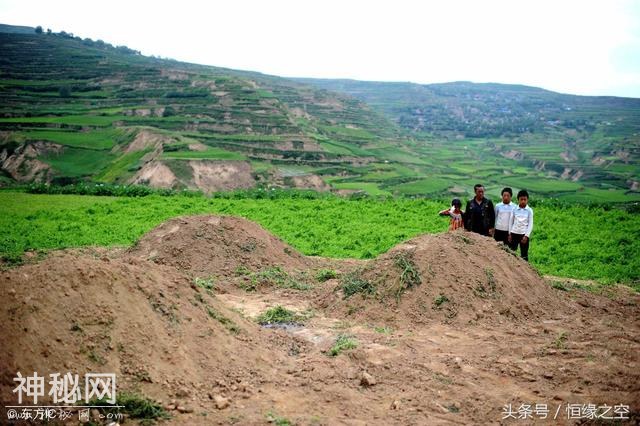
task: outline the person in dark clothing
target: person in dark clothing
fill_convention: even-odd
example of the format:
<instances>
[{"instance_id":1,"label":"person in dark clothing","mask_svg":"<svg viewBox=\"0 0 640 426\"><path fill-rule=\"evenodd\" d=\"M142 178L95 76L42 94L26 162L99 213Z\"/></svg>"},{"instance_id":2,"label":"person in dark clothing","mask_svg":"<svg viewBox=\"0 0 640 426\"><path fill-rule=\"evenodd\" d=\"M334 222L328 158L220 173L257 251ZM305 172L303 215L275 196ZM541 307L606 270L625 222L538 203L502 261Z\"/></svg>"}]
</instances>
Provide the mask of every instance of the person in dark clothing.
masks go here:
<instances>
[{"instance_id":1,"label":"person in dark clothing","mask_svg":"<svg viewBox=\"0 0 640 426\"><path fill-rule=\"evenodd\" d=\"M484 197L484 187L480 184L476 184L474 187L475 197L467 202L464 214L465 228L466 230L478 233L487 236L492 236L494 232L495 216L494 206L491 200Z\"/></svg>"}]
</instances>

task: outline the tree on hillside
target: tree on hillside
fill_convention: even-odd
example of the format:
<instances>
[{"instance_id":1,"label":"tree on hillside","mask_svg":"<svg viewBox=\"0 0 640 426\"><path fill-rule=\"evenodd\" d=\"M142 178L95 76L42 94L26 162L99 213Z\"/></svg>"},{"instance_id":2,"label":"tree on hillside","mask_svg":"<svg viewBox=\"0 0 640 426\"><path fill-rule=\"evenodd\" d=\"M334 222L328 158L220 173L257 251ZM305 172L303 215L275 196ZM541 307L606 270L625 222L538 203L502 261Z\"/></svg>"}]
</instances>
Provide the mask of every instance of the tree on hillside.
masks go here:
<instances>
[{"instance_id":1,"label":"tree on hillside","mask_svg":"<svg viewBox=\"0 0 640 426\"><path fill-rule=\"evenodd\" d=\"M40 25L35 28L35 33L37 34L41 34L43 33L43 29Z\"/></svg>"}]
</instances>

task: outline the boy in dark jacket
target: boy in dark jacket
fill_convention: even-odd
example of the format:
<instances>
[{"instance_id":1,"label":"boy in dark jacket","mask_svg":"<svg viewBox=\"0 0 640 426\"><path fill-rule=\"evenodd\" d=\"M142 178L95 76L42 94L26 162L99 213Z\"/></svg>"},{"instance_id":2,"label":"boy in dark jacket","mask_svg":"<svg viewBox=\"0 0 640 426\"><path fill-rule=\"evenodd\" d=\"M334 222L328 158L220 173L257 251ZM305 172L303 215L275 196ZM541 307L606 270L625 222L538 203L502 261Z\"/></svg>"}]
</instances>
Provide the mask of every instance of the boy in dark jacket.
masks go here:
<instances>
[{"instance_id":1,"label":"boy in dark jacket","mask_svg":"<svg viewBox=\"0 0 640 426\"><path fill-rule=\"evenodd\" d=\"M475 197L467 202L464 214L465 229L474 232L487 236L492 236L494 231L495 217L495 212L493 203L488 199L484 197L485 188L480 184L476 184L474 187Z\"/></svg>"}]
</instances>

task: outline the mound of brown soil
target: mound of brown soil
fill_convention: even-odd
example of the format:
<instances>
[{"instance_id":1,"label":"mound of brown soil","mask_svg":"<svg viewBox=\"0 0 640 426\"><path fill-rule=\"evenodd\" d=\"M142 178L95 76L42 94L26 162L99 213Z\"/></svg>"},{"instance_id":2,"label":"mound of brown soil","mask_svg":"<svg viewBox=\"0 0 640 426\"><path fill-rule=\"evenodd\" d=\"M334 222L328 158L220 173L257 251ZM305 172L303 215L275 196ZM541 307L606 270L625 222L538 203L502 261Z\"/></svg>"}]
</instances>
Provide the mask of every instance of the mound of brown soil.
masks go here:
<instances>
[{"instance_id":1,"label":"mound of brown soil","mask_svg":"<svg viewBox=\"0 0 640 426\"><path fill-rule=\"evenodd\" d=\"M242 218L206 215L175 218L163 223L144 236L130 251L131 256L152 261L158 264L170 265L182 270L188 271L197 276L230 276L239 267L256 270L271 266L282 266L285 270L300 269L306 267L306 260L302 255L254 222Z\"/></svg>"},{"instance_id":2,"label":"mound of brown soil","mask_svg":"<svg viewBox=\"0 0 640 426\"><path fill-rule=\"evenodd\" d=\"M109 257L109 253L68 251L52 254L44 261L3 272L0 292L3 308L1 312L0 401L15 403L12 391L17 384L11 380L19 370L26 375L35 371L39 374L105 372L116 373L120 389L136 388L145 383L145 394L155 396L175 395L189 406L193 398L209 400L208 393L249 394L264 377L265 369L255 367L268 365L287 353L271 349L273 338L260 336L257 324L226 308L209 292L198 287L174 269L142 261Z\"/></svg>"},{"instance_id":3,"label":"mound of brown soil","mask_svg":"<svg viewBox=\"0 0 640 426\"><path fill-rule=\"evenodd\" d=\"M319 300L320 305L344 314L348 311L356 318L390 322L405 321L416 324L435 319L444 321L469 323L487 321L497 322L546 318L553 318L575 309L575 303L559 298L557 294L529 264L492 239L473 233L462 231L435 235L422 235L395 247L358 270L343 277L339 286L343 289ZM349 296L349 285L361 290Z\"/></svg>"},{"instance_id":4,"label":"mound of brown soil","mask_svg":"<svg viewBox=\"0 0 640 426\"><path fill-rule=\"evenodd\" d=\"M637 420L640 395L640 296L621 290L606 298L583 291L554 290L530 266L488 239L467 232L421 236L398 246L373 261L305 258L253 222L231 217L199 216L173 219L155 228L129 250L84 249L54 252L39 261L0 272L0 403L16 405L16 372L24 375L62 373L116 373L118 392L133 390L161 401L172 414L170 424L262 424L289 421L294 424L472 424L501 423L504 404L546 404L565 413L568 404L628 404L632 421ZM250 288L235 271L240 266L253 271L280 265L279 272L300 270L305 286L278 285L278 277ZM277 305L300 313L304 323L259 327L256 316ZM336 269L343 277L322 282L313 279L318 268ZM343 285L356 292L346 299L343 295ZM47 395L38 404L51 401Z\"/></svg>"}]
</instances>

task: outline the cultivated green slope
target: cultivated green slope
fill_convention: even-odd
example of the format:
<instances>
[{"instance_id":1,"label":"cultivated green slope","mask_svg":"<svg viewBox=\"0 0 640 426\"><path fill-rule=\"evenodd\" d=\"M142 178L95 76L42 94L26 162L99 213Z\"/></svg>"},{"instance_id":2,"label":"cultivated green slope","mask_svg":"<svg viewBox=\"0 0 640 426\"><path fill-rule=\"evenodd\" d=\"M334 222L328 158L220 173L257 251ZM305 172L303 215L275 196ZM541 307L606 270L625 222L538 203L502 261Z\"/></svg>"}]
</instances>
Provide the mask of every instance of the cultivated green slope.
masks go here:
<instances>
[{"instance_id":1,"label":"cultivated green slope","mask_svg":"<svg viewBox=\"0 0 640 426\"><path fill-rule=\"evenodd\" d=\"M297 81L261 74L145 57L133 50L66 34L28 34L23 27L0 26L0 186L35 181L66 183L87 180L114 183L140 183L160 187L197 188L207 192L256 186L281 186L350 191L364 190L372 194L437 195L467 194L474 183L483 181L494 195L504 185L533 190L534 194L589 201L630 201L638 199L638 100L571 97L524 86L453 84L423 86L407 84L317 80Z\"/></svg>"},{"instance_id":2,"label":"cultivated green slope","mask_svg":"<svg viewBox=\"0 0 640 426\"><path fill-rule=\"evenodd\" d=\"M453 166L452 174L463 173L479 168L488 170L487 178L504 181L515 186L526 186L540 191L564 193L579 190L577 194L564 194L575 199L603 198L614 200L621 200L635 197L640 179L640 98L597 97L566 95L528 86L461 82L424 85L409 83L368 82L348 80L296 79L298 81L350 95L366 102L392 119L416 139L418 152L428 156L434 156ZM517 165L507 170L497 156L516 161ZM490 171L514 175L502 180ZM547 182L546 178L561 178L561 183ZM469 167L457 167L462 161ZM442 156L442 152L448 150L451 154ZM466 154L470 149L475 153L470 156Z\"/></svg>"}]
</instances>

